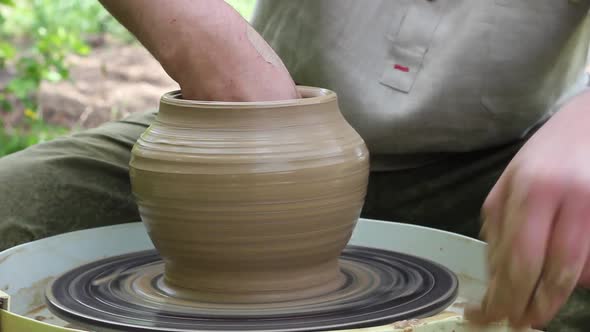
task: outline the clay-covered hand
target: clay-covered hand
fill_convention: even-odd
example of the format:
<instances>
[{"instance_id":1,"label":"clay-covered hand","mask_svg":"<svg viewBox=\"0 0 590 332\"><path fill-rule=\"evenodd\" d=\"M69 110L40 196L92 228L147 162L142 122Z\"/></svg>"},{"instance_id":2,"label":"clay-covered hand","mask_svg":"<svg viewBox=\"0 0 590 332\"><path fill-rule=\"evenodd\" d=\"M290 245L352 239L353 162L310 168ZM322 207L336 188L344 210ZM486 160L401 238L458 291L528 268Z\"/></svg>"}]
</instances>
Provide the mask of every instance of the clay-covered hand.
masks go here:
<instances>
[{"instance_id":1,"label":"clay-covered hand","mask_svg":"<svg viewBox=\"0 0 590 332\"><path fill-rule=\"evenodd\" d=\"M576 286L588 286L590 279L590 139L590 93L586 92L572 99L527 142L511 162L485 201L483 209L484 224L482 232L488 244L489 286L480 307L468 311L467 317L474 322L485 323L507 319L515 327L542 326L552 319L571 294Z\"/></svg>"}]
</instances>

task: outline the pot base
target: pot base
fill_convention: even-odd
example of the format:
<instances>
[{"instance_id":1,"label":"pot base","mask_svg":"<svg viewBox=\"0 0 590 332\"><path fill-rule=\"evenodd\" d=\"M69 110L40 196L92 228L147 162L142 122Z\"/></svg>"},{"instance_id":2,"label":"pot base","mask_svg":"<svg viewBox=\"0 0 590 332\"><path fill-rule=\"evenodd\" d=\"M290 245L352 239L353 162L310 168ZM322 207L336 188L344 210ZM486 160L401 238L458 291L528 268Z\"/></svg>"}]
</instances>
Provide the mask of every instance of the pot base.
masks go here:
<instances>
[{"instance_id":1,"label":"pot base","mask_svg":"<svg viewBox=\"0 0 590 332\"><path fill-rule=\"evenodd\" d=\"M81 266L57 278L49 288L46 295L50 309L67 320L105 327L115 330L176 331L241 331L245 330L274 331L308 331L375 326L405 319L428 316L444 310L456 298L458 286L457 278L451 271L436 263L416 257L385 250L360 247L347 247L339 259L344 283L331 292L305 299L268 303L233 304L198 301L177 297L166 288L163 276L164 265L156 251L144 251L105 259Z\"/></svg>"},{"instance_id":2,"label":"pot base","mask_svg":"<svg viewBox=\"0 0 590 332\"><path fill-rule=\"evenodd\" d=\"M218 291L196 290L180 287L169 281L166 275L161 280L158 286L159 290L172 298L181 299L193 302L205 302L216 303L239 304L275 303L320 297L333 292L342 287L346 281L346 276L342 273L336 273L336 277L316 286L301 288L288 288L284 290L260 291L234 291L230 292L226 289L222 292Z\"/></svg>"}]
</instances>

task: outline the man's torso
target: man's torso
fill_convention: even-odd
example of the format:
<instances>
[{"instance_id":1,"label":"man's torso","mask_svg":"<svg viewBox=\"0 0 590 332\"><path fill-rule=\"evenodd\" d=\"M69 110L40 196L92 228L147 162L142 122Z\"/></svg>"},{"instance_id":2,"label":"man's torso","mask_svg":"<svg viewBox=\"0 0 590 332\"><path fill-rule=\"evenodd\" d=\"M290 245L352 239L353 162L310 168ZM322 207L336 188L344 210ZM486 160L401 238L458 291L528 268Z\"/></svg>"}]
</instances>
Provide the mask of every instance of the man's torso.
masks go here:
<instances>
[{"instance_id":1,"label":"man's torso","mask_svg":"<svg viewBox=\"0 0 590 332\"><path fill-rule=\"evenodd\" d=\"M393 1L319 0L260 0L253 21L254 26L279 54L298 83L333 89L338 93L343 114L363 137L374 155L424 155L475 150L516 140L526 134L527 130L547 117L561 100L583 87L590 31L587 16L590 0L399 0Z\"/></svg>"}]
</instances>

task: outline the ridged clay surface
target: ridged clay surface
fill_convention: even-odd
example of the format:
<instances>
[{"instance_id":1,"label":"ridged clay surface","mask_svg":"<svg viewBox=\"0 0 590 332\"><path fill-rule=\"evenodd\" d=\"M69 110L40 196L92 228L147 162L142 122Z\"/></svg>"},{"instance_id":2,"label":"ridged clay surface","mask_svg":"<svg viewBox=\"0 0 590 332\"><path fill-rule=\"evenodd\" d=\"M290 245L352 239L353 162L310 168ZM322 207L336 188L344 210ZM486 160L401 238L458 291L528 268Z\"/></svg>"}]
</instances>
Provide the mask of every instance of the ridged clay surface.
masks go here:
<instances>
[{"instance_id":1,"label":"ridged clay surface","mask_svg":"<svg viewBox=\"0 0 590 332\"><path fill-rule=\"evenodd\" d=\"M338 257L350 238L364 202L369 172L369 155L363 140L341 115L335 93L320 88L299 87L303 99L257 103L205 102L182 100L179 92L168 93L162 97L156 120L140 138L133 149L130 170L132 189L137 201L141 217L154 244L165 262L165 282L179 296L214 302L256 303L289 300L317 296L339 288L344 280L340 272Z\"/></svg>"}]
</instances>

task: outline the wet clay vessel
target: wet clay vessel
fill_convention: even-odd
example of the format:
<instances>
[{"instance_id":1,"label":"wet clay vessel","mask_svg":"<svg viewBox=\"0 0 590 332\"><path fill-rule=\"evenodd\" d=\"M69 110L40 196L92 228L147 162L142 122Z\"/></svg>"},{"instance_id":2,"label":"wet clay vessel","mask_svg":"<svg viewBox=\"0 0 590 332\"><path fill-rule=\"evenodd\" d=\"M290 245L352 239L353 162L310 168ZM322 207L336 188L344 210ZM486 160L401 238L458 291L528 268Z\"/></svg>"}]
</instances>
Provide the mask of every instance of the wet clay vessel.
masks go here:
<instances>
[{"instance_id":1,"label":"wet clay vessel","mask_svg":"<svg viewBox=\"0 0 590 332\"><path fill-rule=\"evenodd\" d=\"M132 189L137 201L141 217L154 244L165 262L164 282L169 293L176 297L222 303L256 303L291 300L317 296L337 289L345 281L340 271L338 257L350 238L364 202L369 172L369 155L363 140L340 114L336 93L324 89L298 86L303 99L254 103L189 101L182 99L180 92L169 92L162 97L156 120L139 139L133 149L130 167Z\"/></svg>"}]
</instances>

